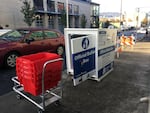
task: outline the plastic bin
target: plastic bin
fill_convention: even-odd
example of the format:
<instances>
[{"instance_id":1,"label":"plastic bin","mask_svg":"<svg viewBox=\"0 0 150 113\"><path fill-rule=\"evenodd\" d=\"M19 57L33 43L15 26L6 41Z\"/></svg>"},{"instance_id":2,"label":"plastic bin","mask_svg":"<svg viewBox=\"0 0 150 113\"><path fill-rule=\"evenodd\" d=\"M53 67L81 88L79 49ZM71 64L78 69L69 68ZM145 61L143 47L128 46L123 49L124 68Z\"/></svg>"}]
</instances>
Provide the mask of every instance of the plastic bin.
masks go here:
<instances>
[{"instance_id":1,"label":"plastic bin","mask_svg":"<svg viewBox=\"0 0 150 113\"><path fill-rule=\"evenodd\" d=\"M24 91L29 93L35 96L40 95L42 92L42 76L43 66L46 61L52 60L60 58L60 56L56 54L52 53L43 52L35 54L34 54L18 57L16 60L16 73L18 77L19 82L23 85L24 89ZM44 89L46 90L55 87L61 79L62 63L62 61L56 61L58 62L54 62L47 65L45 69L44 78Z\"/></svg>"}]
</instances>

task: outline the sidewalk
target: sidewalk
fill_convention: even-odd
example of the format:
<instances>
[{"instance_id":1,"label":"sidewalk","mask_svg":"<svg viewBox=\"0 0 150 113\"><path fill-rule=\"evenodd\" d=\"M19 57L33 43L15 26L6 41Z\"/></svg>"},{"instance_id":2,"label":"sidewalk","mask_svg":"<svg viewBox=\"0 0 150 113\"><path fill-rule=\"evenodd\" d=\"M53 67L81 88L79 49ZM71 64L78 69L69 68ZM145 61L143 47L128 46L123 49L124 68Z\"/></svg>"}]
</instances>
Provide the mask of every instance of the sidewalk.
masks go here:
<instances>
[{"instance_id":1,"label":"sidewalk","mask_svg":"<svg viewBox=\"0 0 150 113\"><path fill-rule=\"evenodd\" d=\"M114 71L113 71L105 78L102 81L98 82L92 80L88 80L82 83L78 86L74 87L71 78L66 80L65 81L63 85L63 98L61 102L61 105L57 106L54 104L49 105L44 113L147 113L148 107L148 103L146 102L140 102L140 98L144 97L149 95L150 91L150 42L137 42L133 49L132 49L128 47L120 54L120 58L116 59L115 60L115 64ZM37 113L37 107L32 104L25 99L19 100L16 99L16 95L13 91L5 95L1 96L0 97L0 107L1 113ZM63 78L66 78L66 73L64 70L63 74Z\"/></svg>"}]
</instances>

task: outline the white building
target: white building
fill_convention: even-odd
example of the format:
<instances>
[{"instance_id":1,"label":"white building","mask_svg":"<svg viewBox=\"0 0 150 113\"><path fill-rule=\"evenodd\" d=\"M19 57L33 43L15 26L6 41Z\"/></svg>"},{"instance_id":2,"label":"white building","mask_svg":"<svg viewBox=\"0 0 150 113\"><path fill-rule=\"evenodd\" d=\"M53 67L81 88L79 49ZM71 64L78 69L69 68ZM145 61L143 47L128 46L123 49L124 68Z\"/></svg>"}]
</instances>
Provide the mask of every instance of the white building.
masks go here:
<instances>
[{"instance_id":1,"label":"white building","mask_svg":"<svg viewBox=\"0 0 150 113\"><path fill-rule=\"evenodd\" d=\"M66 0L27 0L31 2L31 6L34 6L36 9L36 19L32 26L35 27L46 27L54 29L58 29L62 31L64 26L62 24L62 20L61 22L62 16L62 11L66 9ZM69 27L80 27L81 22L80 20L82 15L84 14L87 20L86 27L90 27L94 25L92 24L95 24L95 21L98 20L99 16L99 9L100 5L95 3L92 3L91 0L68 0L69 2L68 6L69 14ZM23 6L23 0L1 0L0 8L0 12L1 16L0 17L0 25L4 27L13 28L24 27L28 26L24 23L23 19L24 19L23 15L20 11L22 6Z\"/></svg>"}]
</instances>

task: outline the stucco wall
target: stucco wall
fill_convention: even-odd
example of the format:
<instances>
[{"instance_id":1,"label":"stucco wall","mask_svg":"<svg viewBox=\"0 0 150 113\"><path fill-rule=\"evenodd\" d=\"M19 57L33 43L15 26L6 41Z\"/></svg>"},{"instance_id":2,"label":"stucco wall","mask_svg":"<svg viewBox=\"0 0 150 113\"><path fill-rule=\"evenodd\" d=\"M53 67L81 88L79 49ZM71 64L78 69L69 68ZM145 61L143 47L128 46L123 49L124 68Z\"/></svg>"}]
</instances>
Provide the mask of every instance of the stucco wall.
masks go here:
<instances>
[{"instance_id":1,"label":"stucco wall","mask_svg":"<svg viewBox=\"0 0 150 113\"><path fill-rule=\"evenodd\" d=\"M6 25L10 26L7 28L15 28L28 26L24 23L23 18L24 20L23 15L20 11L21 10L21 6L23 6L22 0L1 0L0 7L0 25L4 27L4 29ZM76 0L69 0L69 4L70 3L74 5L78 5L79 7L79 13L80 15L85 14L87 21L86 27L90 27L90 3ZM65 4L66 4L66 0L55 0L56 2L56 9L57 7L57 2L63 2ZM45 3L44 6L45 10L47 9ZM32 0L30 0L32 4L33 6L33 4ZM46 3L46 0L44 0L45 2Z\"/></svg>"},{"instance_id":2,"label":"stucco wall","mask_svg":"<svg viewBox=\"0 0 150 113\"><path fill-rule=\"evenodd\" d=\"M23 21L23 16L21 12L20 12L22 4L23 3L19 0L1 0L0 3L1 1L0 6L0 12L1 16L0 17L0 25L4 27L4 29L7 24L9 27L10 28L14 28L22 26L25 26L25 23Z\"/></svg>"}]
</instances>

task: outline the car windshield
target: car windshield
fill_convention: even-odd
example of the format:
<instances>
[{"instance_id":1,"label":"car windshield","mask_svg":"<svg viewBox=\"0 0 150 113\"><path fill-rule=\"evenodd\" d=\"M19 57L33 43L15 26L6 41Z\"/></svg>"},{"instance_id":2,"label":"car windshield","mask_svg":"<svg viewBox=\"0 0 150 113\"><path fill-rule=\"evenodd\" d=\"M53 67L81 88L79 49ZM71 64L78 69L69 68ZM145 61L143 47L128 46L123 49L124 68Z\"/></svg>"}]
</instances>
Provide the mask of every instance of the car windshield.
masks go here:
<instances>
[{"instance_id":1,"label":"car windshield","mask_svg":"<svg viewBox=\"0 0 150 113\"><path fill-rule=\"evenodd\" d=\"M12 30L0 36L0 39L13 41L17 41L21 39L23 36L23 34L16 30Z\"/></svg>"},{"instance_id":2,"label":"car windshield","mask_svg":"<svg viewBox=\"0 0 150 113\"><path fill-rule=\"evenodd\" d=\"M12 30L10 29L0 29L0 36Z\"/></svg>"}]
</instances>

